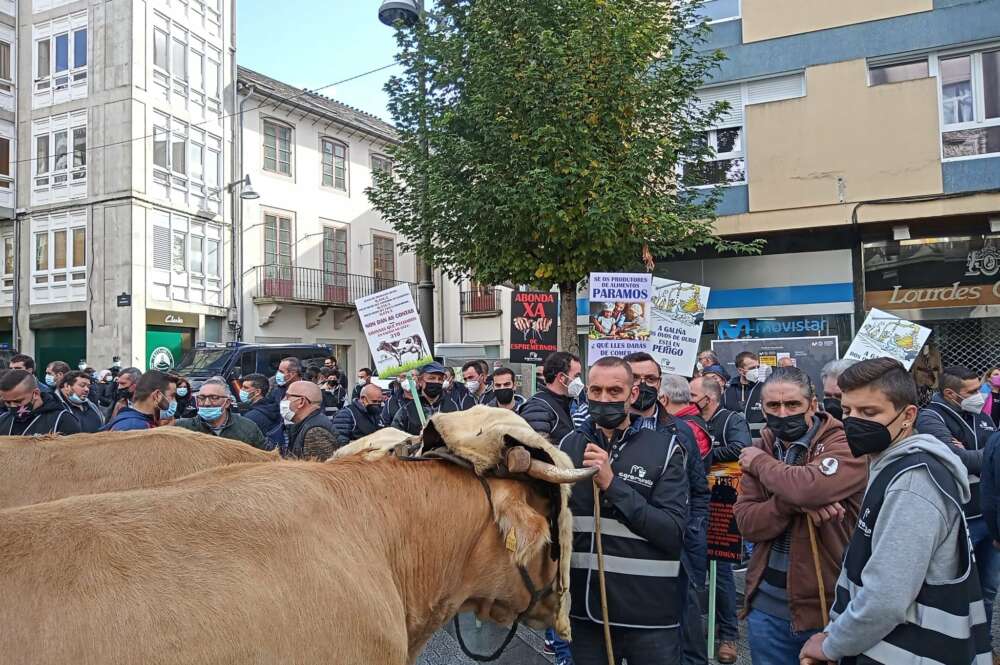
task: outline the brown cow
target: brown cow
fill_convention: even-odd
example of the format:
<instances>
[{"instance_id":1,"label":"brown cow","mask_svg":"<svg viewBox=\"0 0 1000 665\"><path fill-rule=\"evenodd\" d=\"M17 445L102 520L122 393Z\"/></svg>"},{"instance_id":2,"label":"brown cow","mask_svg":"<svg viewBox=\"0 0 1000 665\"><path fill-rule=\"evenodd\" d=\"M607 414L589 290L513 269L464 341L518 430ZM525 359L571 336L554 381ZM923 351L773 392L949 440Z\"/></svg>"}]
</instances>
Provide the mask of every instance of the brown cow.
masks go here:
<instances>
[{"instance_id":1,"label":"brown cow","mask_svg":"<svg viewBox=\"0 0 1000 665\"><path fill-rule=\"evenodd\" d=\"M548 593L533 605L517 565L523 565L534 587L544 589L557 577L557 565L549 554L548 491L531 479L489 478L493 509L474 473L442 461L410 462L388 457L369 462L357 455L332 463L245 464L212 469L156 488L84 496L0 511L0 653L5 661L21 665L142 663L148 665L356 663L390 665L412 663L431 635L460 610L472 610L499 623L509 623L531 605L524 621L538 627L554 623L558 593ZM579 470L574 479L589 477L593 472Z\"/></svg>"},{"instance_id":2,"label":"brown cow","mask_svg":"<svg viewBox=\"0 0 1000 665\"><path fill-rule=\"evenodd\" d=\"M77 495L146 487L211 468L233 463L274 461L278 459L278 452L264 452L237 441L205 435L174 427L165 427L153 430L72 435L68 437L0 437L0 509L43 502Z\"/></svg>"}]
</instances>

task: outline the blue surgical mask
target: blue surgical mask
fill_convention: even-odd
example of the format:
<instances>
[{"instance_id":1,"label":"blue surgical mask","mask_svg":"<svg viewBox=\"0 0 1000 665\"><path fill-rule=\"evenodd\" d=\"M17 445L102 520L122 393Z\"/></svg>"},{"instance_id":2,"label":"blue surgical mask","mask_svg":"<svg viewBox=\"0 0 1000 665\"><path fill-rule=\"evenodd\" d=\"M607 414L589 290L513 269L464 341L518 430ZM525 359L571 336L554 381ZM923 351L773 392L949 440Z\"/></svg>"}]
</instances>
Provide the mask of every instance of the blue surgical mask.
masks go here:
<instances>
[{"instance_id":1,"label":"blue surgical mask","mask_svg":"<svg viewBox=\"0 0 1000 665\"><path fill-rule=\"evenodd\" d=\"M45 384L51 387L55 387L56 383L54 375L47 373L45 376Z\"/></svg>"},{"instance_id":2,"label":"blue surgical mask","mask_svg":"<svg viewBox=\"0 0 1000 665\"><path fill-rule=\"evenodd\" d=\"M85 400L74 393L70 393L70 394L68 399L75 404L82 404Z\"/></svg>"},{"instance_id":3,"label":"blue surgical mask","mask_svg":"<svg viewBox=\"0 0 1000 665\"><path fill-rule=\"evenodd\" d=\"M189 391L187 387L178 387L176 391L176 395L180 397L185 397L187 396Z\"/></svg>"},{"instance_id":4,"label":"blue surgical mask","mask_svg":"<svg viewBox=\"0 0 1000 665\"><path fill-rule=\"evenodd\" d=\"M242 388L239 392L239 398L241 402L245 403L250 401L250 395L248 391Z\"/></svg>"},{"instance_id":5,"label":"blue surgical mask","mask_svg":"<svg viewBox=\"0 0 1000 665\"><path fill-rule=\"evenodd\" d=\"M165 419L169 418L173 418L176 412L177 404L176 400L171 400L167 409L160 409L160 417Z\"/></svg>"},{"instance_id":6,"label":"blue surgical mask","mask_svg":"<svg viewBox=\"0 0 1000 665\"><path fill-rule=\"evenodd\" d=\"M219 406L209 407L211 406L198 407L198 414L201 419L205 421L215 421L221 417L223 413L223 407Z\"/></svg>"},{"instance_id":7,"label":"blue surgical mask","mask_svg":"<svg viewBox=\"0 0 1000 665\"><path fill-rule=\"evenodd\" d=\"M283 386L286 382L286 378L284 372L278 371L275 376L275 384L279 386Z\"/></svg>"}]
</instances>

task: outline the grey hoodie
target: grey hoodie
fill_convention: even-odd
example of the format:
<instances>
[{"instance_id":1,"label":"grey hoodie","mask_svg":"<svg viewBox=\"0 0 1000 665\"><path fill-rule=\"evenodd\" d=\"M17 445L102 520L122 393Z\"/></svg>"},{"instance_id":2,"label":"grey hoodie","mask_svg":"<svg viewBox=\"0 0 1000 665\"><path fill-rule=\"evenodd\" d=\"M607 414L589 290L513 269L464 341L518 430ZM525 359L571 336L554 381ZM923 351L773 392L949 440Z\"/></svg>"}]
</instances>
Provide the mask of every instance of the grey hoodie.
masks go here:
<instances>
[{"instance_id":1,"label":"grey hoodie","mask_svg":"<svg viewBox=\"0 0 1000 665\"><path fill-rule=\"evenodd\" d=\"M850 590L852 599L841 615L832 613L822 651L831 662L864 653L882 640L897 626L906 622L915 610L915 600L925 581L942 582L953 579L960 564L958 542L961 511L936 485L927 469L916 469L902 475L889 485L872 536L872 553L862 573L862 587L853 586L842 569L838 584ZM972 497L966 468L948 445L927 434L914 434L871 459L869 488L881 470L909 453L925 452L935 456L954 476L963 504Z\"/></svg>"}]
</instances>

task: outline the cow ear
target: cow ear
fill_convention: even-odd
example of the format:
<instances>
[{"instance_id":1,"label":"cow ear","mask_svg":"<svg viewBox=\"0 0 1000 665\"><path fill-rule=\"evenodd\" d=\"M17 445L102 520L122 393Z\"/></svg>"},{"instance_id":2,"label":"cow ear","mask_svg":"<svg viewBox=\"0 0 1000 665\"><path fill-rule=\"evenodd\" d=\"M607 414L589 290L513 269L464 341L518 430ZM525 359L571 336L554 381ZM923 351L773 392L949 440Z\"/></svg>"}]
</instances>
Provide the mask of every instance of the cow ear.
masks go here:
<instances>
[{"instance_id":1,"label":"cow ear","mask_svg":"<svg viewBox=\"0 0 1000 665\"><path fill-rule=\"evenodd\" d=\"M443 438L437 428L433 419L430 419L427 423L421 433L421 439L424 451L445 446Z\"/></svg>"},{"instance_id":2,"label":"cow ear","mask_svg":"<svg viewBox=\"0 0 1000 665\"><path fill-rule=\"evenodd\" d=\"M529 504L527 497L528 488L523 483L513 482L493 483L493 496L494 514L502 540L507 550L513 552L516 564L524 565L540 552L550 541L549 525L545 517Z\"/></svg>"}]
</instances>

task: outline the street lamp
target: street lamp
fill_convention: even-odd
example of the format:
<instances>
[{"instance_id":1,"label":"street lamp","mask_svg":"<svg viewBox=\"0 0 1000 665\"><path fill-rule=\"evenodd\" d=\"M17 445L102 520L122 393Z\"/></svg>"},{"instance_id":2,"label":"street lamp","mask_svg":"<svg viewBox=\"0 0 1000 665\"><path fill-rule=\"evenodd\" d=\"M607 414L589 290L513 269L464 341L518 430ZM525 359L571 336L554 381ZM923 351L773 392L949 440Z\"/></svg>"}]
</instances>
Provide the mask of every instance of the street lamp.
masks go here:
<instances>
[{"instance_id":1,"label":"street lamp","mask_svg":"<svg viewBox=\"0 0 1000 665\"><path fill-rule=\"evenodd\" d=\"M427 343L433 354L434 346L434 292L433 269L429 262L425 260L421 262L421 273L417 287L418 297L417 305L422 326L427 337ZM379 19L383 24L392 27L398 21L409 27L416 25L425 15L424 0L383 0L378 13ZM421 145L425 160L429 158L429 145L426 112L422 109L419 120L419 129ZM427 216L428 185L426 173L421 184L422 193L421 200L422 216ZM421 61L419 68L419 86L425 102L427 98L427 86L425 70Z\"/></svg>"}]
</instances>

